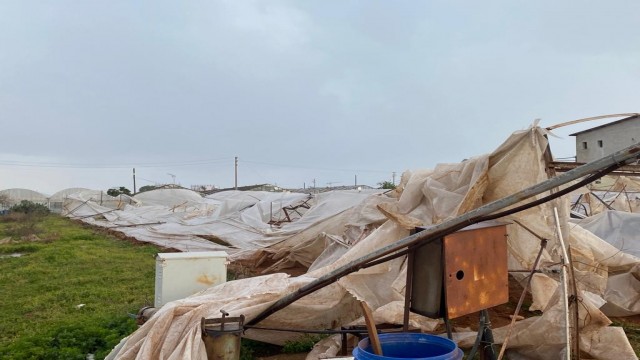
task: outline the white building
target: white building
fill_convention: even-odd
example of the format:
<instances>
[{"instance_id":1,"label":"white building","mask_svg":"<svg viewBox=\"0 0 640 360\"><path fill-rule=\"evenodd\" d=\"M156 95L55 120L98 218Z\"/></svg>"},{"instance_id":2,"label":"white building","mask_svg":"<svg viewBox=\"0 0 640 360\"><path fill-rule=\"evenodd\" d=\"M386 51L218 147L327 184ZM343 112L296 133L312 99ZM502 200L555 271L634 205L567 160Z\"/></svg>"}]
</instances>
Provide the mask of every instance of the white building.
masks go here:
<instances>
[{"instance_id":1,"label":"white building","mask_svg":"<svg viewBox=\"0 0 640 360\"><path fill-rule=\"evenodd\" d=\"M640 142L640 116L636 115L627 118L579 132L569 135L576 137L576 161L579 163L585 163L593 161L612 153L623 149Z\"/></svg>"}]
</instances>

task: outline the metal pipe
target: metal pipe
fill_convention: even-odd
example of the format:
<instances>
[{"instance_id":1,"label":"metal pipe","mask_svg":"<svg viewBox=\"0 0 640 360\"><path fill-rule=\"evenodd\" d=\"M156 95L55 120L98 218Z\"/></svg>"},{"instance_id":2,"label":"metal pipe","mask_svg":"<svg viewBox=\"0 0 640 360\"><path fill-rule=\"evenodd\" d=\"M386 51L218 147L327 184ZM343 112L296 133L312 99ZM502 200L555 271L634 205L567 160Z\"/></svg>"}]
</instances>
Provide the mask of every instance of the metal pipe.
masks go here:
<instances>
[{"instance_id":1,"label":"metal pipe","mask_svg":"<svg viewBox=\"0 0 640 360\"><path fill-rule=\"evenodd\" d=\"M299 299L334 282L346 275L359 270L367 263L412 245L427 242L454 232L477 222L483 217L505 208L526 199L606 168L620 166L632 161L640 155L640 142L634 145L550 179L544 181L528 188L470 211L462 215L436 225L384 247L339 267L278 300L246 324L255 325L269 316Z\"/></svg>"},{"instance_id":2,"label":"metal pipe","mask_svg":"<svg viewBox=\"0 0 640 360\"><path fill-rule=\"evenodd\" d=\"M515 311L514 315L508 329L507 335L506 335L499 353L498 360L501 360L503 357L512 331L518 315L533 277L533 276L537 271L537 267L548 241L547 239L541 238L540 249L534 262L533 267L528 278L518 302ZM523 226L525 225L520 224L522 226L526 229L529 229Z\"/></svg>"},{"instance_id":3,"label":"metal pipe","mask_svg":"<svg viewBox=\"0 0 640 360\"><path fill-rule=\"evenodd\" d=\"M588 121L606 119L604 118L623 117L631 117L640 115L637 113L621 113L619 114L612 114L593 117L579 119L565 122L547 127L546 129L548 130L552 130L561 127L575 124Z\"/></svg>"},{"instance_id":4,"label":"metal pipe","mask_svg":"<svg viewBox=\"0 0 640 360\"><path fill-rule=\"evenodd\" d=\"M574 324L574 337L573 337L575 352L574 350L575 360L581 360L580 349L580 336L579 319L578 296L579 298L574 268L570 243L567 247L568 257L568 261L570 277L573 295L570 299L570 304L573 308L572 312Z\"/></svg>"},{"instance_id":5,"label":"metal pipe","mask_svg":"<svg viewBox=\"0 0 640 360\"><path fill-rule=\"evenodd\" d=\"M569 193L576 189L588 184L615 170L616 165L613 165L596 172L588 176L584 179L572 185L562 189L542 198L523 205L500 212L485 216L479 221L487 221L496 219L519 212L544 203Z\"/></svg>"},{"instance_id":6,"label":"metal pipe","mask_svg":"<svg viewBox=\"0 0 640 360\"><path fill-rule=\"evenodd\" d=\"M616 168L611 166L591 175L582 180L542 198L520 206L501 212L488 215L480 218L475 222L480 222L493 220L517 213L519 212L552 200L569 193L596 180L601 177L614 170ZM361 268L368 268L394 259L405 255L411 251L408 248L403 250L395 252L387 256L379 258L366 264ZM541 239L536 233L531 233L535 236ZM521 225L518 221L514 220L517 223ZM525 227L526 230L531 230Z\"/></svg>"},{"instance_id":7,"label":"metal pipe","mask_svg":"<svg viewBox=\"0 0 640 360\"><path fill-rule=\"evenodd\" d=\"M466 358L470 359L474 359L481 342L484 334L485 322L485 314L484 312L480 312L479 321L479 326L477 335L473 346L469 353L468 357Z\"/></svg>"},{"instance_id":8,"label":"metal pipe","mask_svg":"<svg viewBox=\"0 0 640 360\"><path fill-rule=\"evenodd\" d=\"M413 270L415 259L415 251L410 251L407 257L407 263L406 270L407 268L405 291L405 299L403 319L403 330L408 333L410 314L411 300L413 289L412 287L413 283Z\"/></svg>"},{"instance_id":9,"label":"metal pipe","mask_svg":"<svg viewBox=\"0 0 640 360\"><path fill-rule=\"evenodd\" d=\"M336 330L328 329L324 330L302 329L288 329L268 327L262 327L246 325L244 328L246 330L264 330L268 331L291 332L297 333L320 334L327 334L331 335L336 334L368 334L368 329L354 330Z\"/></svg>"},{"instance_id":10,"label":"metal pipe","mask_svg":"<svg viewBox=\"0 0 640 360\"><path fill-rule=\"evenodd\" d=\"M557 233L562 252L561 258L562 264L561 279L561 283L563 294L564 317L565 325L565 333L566 351L565 356L567 360L571 360L571 337L570 328L571 326L569 318L569 302L568 283L567 285L568 277L567 267L568 263L568 256L560 226L560 222L556 206L553 209Z\"/></svg>"}]
</instances>

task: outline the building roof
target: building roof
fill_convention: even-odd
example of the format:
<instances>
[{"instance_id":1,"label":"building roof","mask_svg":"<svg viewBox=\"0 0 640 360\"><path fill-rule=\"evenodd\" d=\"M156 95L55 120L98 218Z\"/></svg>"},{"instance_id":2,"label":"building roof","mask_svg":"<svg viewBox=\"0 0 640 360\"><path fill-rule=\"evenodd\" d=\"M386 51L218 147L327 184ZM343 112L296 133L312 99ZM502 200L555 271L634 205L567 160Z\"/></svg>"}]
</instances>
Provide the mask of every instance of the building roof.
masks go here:
<instances>
[{"instance_id":1,"label":"building roof","mask_svg":"<svg viewBox=\"0 0 640 360\"><path fill-rule=\"evenodd\" d=\"M640 115L635 115L626 118L609 123L605 124L592 128L571 134L568 136L576 136L585 133L601 129L607 127L615 125L632 120L638 119Z\"/></svg>"}]
</instances>

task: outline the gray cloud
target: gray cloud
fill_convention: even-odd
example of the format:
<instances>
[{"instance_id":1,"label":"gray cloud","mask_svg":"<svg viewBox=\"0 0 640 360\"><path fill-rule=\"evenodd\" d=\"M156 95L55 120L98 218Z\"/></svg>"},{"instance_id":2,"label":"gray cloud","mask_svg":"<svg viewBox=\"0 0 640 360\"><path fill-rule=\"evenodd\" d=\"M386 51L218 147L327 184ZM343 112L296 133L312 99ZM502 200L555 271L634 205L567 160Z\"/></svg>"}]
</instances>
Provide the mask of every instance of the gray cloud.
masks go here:
<instances>
[{"instance_id":1,"label":"gray cloud","mask_svg":"<svg viewBox=\"0 0 640 360\"><path fill-rule=\"evenodd\" d=\"M493 150L511 132L527 127L536 117L549 125L571 119L606 113L635 111L640 59L636 21L639 6L634 2L599 3L569 2L452 2L377 1L321 2L259 1L127 2L89 3L69 0L52 3L33 1L0 3L0 114L4 134L0 151L0 187L27 187L50 192L69 186L103 188L130 182L130 167L137 165L145 178L167 183L174 172L183 185L209 183L231 187L233 156L241 158L242 183L272 182L287 186L333 182L352 183L354 176L371 185L390 178L393 171L431 167ZM571 130L557 132L565 138L554 147L557 156L572 156ZM193 165L184 164L194 160L216 160ZM94 168L118 164L111 171ZM142 167L151 163L162 163L164 167ZM71 167L50 167L56 164L75 165Z\"/></svg>"}]
</instances>

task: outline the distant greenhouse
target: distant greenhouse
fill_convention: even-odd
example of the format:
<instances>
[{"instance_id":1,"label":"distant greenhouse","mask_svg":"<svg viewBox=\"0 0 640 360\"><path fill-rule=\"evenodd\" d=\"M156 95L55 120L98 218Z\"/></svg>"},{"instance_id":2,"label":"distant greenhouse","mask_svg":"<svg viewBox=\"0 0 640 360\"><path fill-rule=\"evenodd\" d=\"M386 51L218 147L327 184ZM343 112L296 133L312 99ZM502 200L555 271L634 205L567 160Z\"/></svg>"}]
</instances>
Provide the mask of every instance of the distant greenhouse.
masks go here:
<instances>
[{"instance_id":1,"label":"distant greenhouse","mask_svg":"<svg viewBox=\"0 0 640 360\"><path fill-rule=\"evenodd\" d=\"M59 191L52 195L49 199L49 209L53 212L58 213L62 213L64 201L70 195L81 192L88 191L92 191L85 188L80 188L76 187L74 188L69 188Z\"/></svg>"},{"instance_id":2,"label":"distant greenhouse","mask_svg":"<svg viewBox=\"0 0 640 360\"><path fill-rule=\"evenodd\" d=\"M46 195L32 190L19 188L11 188L13 189L0 190L0 199L5 198L5 200L0 203L0 210L5 210L19 203L24 200L31 201L31 202L48 206L49 197Z\"/></svg>"},{"instance_id":3,"label":"distant greenhouse","mask_svg":"<svg viewBox=\"0 0 640 360\"><path fill-rule=\"evenodd\" d=\"M83 199L82 202L86 202L91 201L103 206L114 209L120 209L129 204L136 204L134 199L126 195L122 195L115 197L110 196L104 191L75 187L77 188L70 188L59 191L50 196L28 189L15 188L3 190L0 190L0 211L8 209L24 200L43 205L50 209L50 211L57 213L66 214L73 213L75 209L65 209L64 204L72 197L75 199Z\"/></svg>"}]
</instances>

